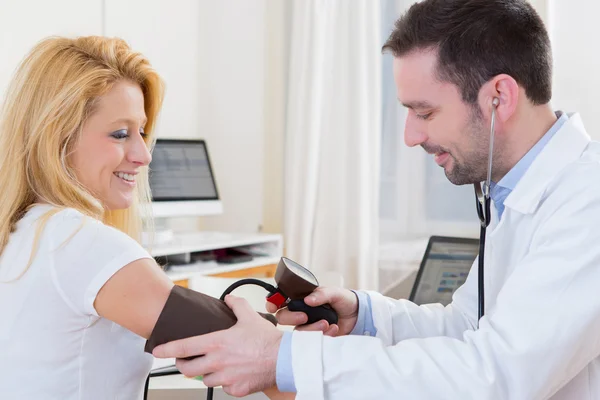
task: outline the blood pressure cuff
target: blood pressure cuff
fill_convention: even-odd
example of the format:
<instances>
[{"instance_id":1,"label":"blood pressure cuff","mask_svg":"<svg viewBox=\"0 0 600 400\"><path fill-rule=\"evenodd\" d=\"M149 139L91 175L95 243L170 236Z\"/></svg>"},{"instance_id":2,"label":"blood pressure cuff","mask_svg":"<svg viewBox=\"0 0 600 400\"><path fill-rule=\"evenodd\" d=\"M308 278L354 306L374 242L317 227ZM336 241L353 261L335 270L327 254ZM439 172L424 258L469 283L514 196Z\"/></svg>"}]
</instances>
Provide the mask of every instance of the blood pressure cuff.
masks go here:
<instances>
[{"instance_id":1,"label":"blood pressure cuff","mask_svg":"<svg viewBox=\"0 0 600 400\"><path fill-rule=\"evenodd\" d=\"M144 348L145 352L151 353L155 347L170 341L201 335L230 328L237 322L235 315L225 302L211 296L175 285L172 290L153 330ZM276 326L277 322L273 315L258 313Z\"/></svg>"}]
</instances>

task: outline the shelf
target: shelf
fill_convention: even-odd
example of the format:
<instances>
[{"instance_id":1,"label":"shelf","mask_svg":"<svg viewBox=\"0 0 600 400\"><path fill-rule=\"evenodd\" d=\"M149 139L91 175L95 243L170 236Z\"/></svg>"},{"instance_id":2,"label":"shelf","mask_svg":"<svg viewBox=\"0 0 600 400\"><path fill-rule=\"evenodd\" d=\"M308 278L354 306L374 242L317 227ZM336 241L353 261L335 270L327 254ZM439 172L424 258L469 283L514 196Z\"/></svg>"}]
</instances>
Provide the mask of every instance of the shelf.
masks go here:
<instances>
[{"instance_id":1,"label":"shelf","mask_svg":"<svg viewBox=\"0 0 600 400\"><path fill-rule=\"evenodd\" d=\"M213 275L252 268L267 265L277 264L281 257L255 257L252 261L230 264L219 264L215 262L205 262L190 264L184 268L190 269L182 272L179 267L177 271L166 270L166 274L174 281L190 279L201 276Z\"/></svg>"},{"instance_id":2,"label":"shelf","mask_svg":"<svg viewBox=\"0 0 600 400\"><path fill-rule=\"evenodd\" d=\"M280 253L282 240L281 235L275 234L270 234L210 232L191 232L177 234L171 242L153 246L151 253L155 257L177 254L206 251L222 248L228 248L245 246L263 244L267 245L271 244L277 247L275 251Z\"/></svg>"}]
</instances>

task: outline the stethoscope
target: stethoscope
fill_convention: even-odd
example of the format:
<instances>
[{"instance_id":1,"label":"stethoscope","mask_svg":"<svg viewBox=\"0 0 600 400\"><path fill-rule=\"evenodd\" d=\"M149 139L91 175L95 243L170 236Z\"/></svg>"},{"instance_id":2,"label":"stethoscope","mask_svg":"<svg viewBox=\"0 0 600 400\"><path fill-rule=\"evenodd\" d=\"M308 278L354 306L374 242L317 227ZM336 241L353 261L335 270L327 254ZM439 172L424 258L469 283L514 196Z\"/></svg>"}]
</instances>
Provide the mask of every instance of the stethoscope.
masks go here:
<instances>
[{"instance_id":1,"label":"stethoscope","mask_svg":"<svg viewBox=\"0 0 600 400\"><path fill-rule=\"evenodd\" d=\"M485 312L484 277L484 266L485 246L486 232L491 220L491 201L490 197L491 183L491 178L493 155L495 127L496 109L499 104L499 98L493 98L492 107L488 161L487 176L484 183L474 183L477 211L480 222L480 234L478 264L478 321L482 318Z\"/></svg>"}]
</instances>

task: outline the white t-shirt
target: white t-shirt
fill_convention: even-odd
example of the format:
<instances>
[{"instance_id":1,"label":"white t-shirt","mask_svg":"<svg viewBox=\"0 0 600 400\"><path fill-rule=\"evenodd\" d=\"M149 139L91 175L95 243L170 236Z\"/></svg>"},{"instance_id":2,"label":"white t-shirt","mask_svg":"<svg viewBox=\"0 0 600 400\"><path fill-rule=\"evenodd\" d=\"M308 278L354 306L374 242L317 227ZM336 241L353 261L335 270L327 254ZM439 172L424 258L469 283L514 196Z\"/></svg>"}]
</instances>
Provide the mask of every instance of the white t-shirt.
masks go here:
<instances>
[{"instance_id":1,"label":"white t-shirt","mask_svg":"<svg viewBox=\"0 0 600 400\"><path fill-rule=\"evenodd\" d=\"M115 323L98 316L93 304L98 292L109 278L122 267L136 260L151 257L145 249L127 235L73 209L62 210L50 219L41 235L36 257L24 276L11 283L3 283L17 276L27 265L32 249L38 218L51 209L49 205L40 205L31 209L20 221L0 259L0 399L5 400L74 400L141 399L146 376L151 368L152 356L143 352L145 340Z\"/></svg>"}]
</instances>

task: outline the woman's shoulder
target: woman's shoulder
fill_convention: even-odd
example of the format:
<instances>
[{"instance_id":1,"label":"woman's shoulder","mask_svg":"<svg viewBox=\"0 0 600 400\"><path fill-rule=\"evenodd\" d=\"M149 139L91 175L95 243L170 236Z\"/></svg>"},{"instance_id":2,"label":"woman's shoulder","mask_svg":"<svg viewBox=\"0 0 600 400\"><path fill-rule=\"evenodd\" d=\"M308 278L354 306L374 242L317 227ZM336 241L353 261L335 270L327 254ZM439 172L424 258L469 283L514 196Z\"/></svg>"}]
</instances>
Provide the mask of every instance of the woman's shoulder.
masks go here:
<instances>
[{"instance_id":1,"label":"woman's shoulder","mask_svg":"<svg viewBox=\"0 0 600 400\"><path fill-rule=\"evenodd\" d=\"M100 221L92 217L86 215L82 212L74 208L64 207L58 207L53 205L42 204L33 206L23 217L22 222L28 225L37 225L39 227L43 226L45 232L56 232L56 230L68 230L89 225L95 229L104 224Z\"/></svg>"},{"instance_id":2,"label":"woman's shoulder","mask_svg":"<svg viewBox=\"0 0 600 400\"><path fill-rule=\"evenodd\" d=\"M61 207L49 204L33 204L27 211L21 220L23 222L35 222L43 219L54 222L61 221L67 219L83 220L85 218L95 219L94 218L88 217L83 213L81 211L74 208L66 207ZM99 222L101 221L95 220Z\"/></svg>"},{"instance_id":3,"label":"woman's shoulder","mask_svg":"<svg viewBox=\"0 0 600 400\"><path fill-rule=\"evenodd\" d=\"M40 233L45 236L50 236L53 242L70 242L79 243L83 242L90 244L99 240L96 245L117 241L123 241L130 246L136 246L137 242L121 231L111 226L105 224L101 221L74 208L64 207L43 204L32 207L27 213L23 219L27 222L28 220L33 231L37 231L41 229Z\"/></svg>"}]
</instances>

